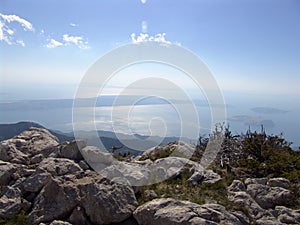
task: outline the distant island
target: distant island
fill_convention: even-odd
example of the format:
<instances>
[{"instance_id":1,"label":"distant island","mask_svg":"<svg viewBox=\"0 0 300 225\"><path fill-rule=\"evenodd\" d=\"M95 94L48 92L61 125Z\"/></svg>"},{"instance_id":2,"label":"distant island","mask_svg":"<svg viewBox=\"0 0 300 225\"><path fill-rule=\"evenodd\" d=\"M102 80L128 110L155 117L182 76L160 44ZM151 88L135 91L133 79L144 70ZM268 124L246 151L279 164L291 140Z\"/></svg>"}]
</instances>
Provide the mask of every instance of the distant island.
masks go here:
<instances>
[{"instance_id":1,"label":"distant island","mask_svg":"<svg viewBox=\"0 0 300 225\"><path fill-rule=\"evenodd\" d=\"M257 132L248 130L247 134L235 135L226 127L218 127L208 138L200 137L197 146L180 141L171 142L166 145L147 149L139 157L131 154L106 153L94 146L88 146L84 140L66 141L62 143L49 131L43 128L31 127L12 138L0 142L0 225L83 225L149 225L160 224L167 225L234 224L239 225L258 224L300 224L300 185L300 152L291 150L289 142L280 136L266 134L264 130ZM203 166L202 159L207 160L205 152L209 141L220 135L220 131L224 131L224 140L215 158L207 168ZM11 128L24 127L37 124L23 122L11 126ZM184 157L186 153L192 153L190 160ZM7 124L7 131L14 133Z\"/></svg>"}]
</instances>

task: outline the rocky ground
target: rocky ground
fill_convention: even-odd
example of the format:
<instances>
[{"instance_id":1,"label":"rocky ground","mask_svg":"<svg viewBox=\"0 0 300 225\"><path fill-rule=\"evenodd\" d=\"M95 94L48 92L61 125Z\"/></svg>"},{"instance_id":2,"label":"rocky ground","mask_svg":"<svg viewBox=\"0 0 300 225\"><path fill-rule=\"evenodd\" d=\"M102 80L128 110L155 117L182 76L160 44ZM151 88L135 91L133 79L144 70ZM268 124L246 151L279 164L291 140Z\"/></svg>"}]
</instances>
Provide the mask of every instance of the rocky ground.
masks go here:
<instances>
[{"instance_id":1,"label":"rocky ground","mask_svg":"<svg viewBox=\"0 0 300 225\"><path fill-rule=\"evenodd\" d=\"M194 147L185 143L171 143L167 146L149 149L141 156L126 161L118 162L117 166L109 166L103 170L103 175L95 171L102 169L97 166L110 162L114 159L110 153L101 153L95 148L87 146L84 141L59 143L57 138L48 131L40 128L31 128L19 135L0 143L0 224L49 224L53 225L72 224L77 225L106 224L135 225L216 224L300 224L300 210L296 209L294 203L298 201L297 196L298 187L285 178L268 178L226 179L217 171L205 169L198 163L181 157L179 154L168 157L175 147L181 151L193 151ZM158 179L163 180L158 184L140 186L149 179L152 171L159 173ZM122 178L128 180L130 184L136 186L122 185L117 180L109 179L111 174L123 174ZM81 152L90 156L87 163L83 158ZM216 191L221 193L214 193L209 197L207 193ZM163 179L172 176L167 181ZM201 200L196 196L202 196Z\"/></svg>"}]
</instances>

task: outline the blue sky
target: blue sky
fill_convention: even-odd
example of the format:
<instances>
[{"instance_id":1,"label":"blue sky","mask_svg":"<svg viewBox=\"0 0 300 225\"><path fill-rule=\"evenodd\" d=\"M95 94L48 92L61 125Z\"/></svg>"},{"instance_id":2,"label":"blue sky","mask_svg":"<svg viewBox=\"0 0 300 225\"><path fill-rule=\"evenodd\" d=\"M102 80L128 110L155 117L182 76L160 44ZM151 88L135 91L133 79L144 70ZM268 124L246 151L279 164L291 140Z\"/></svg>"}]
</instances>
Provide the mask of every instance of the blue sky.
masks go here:
<instances>
[{"instance_id":1,"label":"blue sky","mask_svg":"<svg viewBox=\"0 0 300 225\"><path fill-rule=\"evenodd\" d=\"M74 95L77 86L89 66L105 53L121 45L132 42L131 35L135 32L135 39L143 32L154 37L164 36L165 40L175 44L179 44L197 54L210 68L223 91L237 93L256 93L272 95L289 95L300 97L300 67L300 1L296 0L166 0L85 0L45 0L41 1L31 0L0 0L0 85L1 89L0 93L1 99L44 98L70 98Z\"/></svg>"}]
</instances>

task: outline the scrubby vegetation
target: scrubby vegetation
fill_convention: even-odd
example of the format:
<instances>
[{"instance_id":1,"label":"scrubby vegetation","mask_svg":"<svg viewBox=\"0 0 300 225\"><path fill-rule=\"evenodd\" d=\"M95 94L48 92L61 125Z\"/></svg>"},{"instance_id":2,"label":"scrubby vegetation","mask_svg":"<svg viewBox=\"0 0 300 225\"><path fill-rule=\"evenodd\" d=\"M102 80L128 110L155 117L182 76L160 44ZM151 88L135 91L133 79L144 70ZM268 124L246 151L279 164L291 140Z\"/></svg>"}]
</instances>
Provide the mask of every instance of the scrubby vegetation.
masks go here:
<instances>
[{"instance_id":1,"label":"scrubby vegetation","mask_svg":"<svg viewBox=\"0 0 300 225\"><path fill-rule=\"evenodd\" d=\"M0 219L0 225L27 225L27 216L25 211L22 211L18 214L17 214L12 217L8 219Z\"/></svg>"},{"instance_id":2,"label":"scrubby vegetation","mask_svg":"<svg viewBox=\"0 0 300 225\"><path fill-rule=\"evenodd\" d=\"M217 203L224 206L227 210L232 211L241 211L249 216L248 209L239 205L235 204L228 199L227 187L233 182L233 178L229 176L223 177L223 179L217 183L196 185L186 181L189 176L188 172L182 172L179 176L171 178L167 180L160 183L142 187L137 197L139 204L141 205L155 198L166 198L170 197L179 200L184 200L192 202L199 204L212 203Z\"/></svg>"},{"instance_id":3,"label":"scrubby vegetation","mask_svg":"<svg viewBox=\"0 0 300 225\"><path fill-rule=\"evenodd\" d=\"M214 184L209 184L195 185L187 181L188 174L181 174L180 176L171 178L161 183L143 187L138 198L140 204L150 200L154 196L148 193L154 193L159 197L170 197L181 200L186 200L197 203L202 204L206 202L215 202L225 206L230 210L237 209L247 214L247 210L229 201L227 197L227 188L234 179L257 178L266 177L270 178L275 177L283 177L289 179L292 183L292 189L297 197L296 199L300 199L299 182L300 184L300 152L292 150L291 143L285 140L282 135L267 135L263 127L260 132L248 130L245 134L233 135L229 128L221 125L216 128L215 133L208 137L200 136L195 152L190 160L200 162L206 147L212 136L223 134L223 142L220 150L214 162L209 167L223 177L221 181ZM300 202L292 202L292 208L300 208ZM170 154L162 155L163 158Z\"/></svg>"},{"instance_id":4,"label":"scrubby vegetation","mask_svg":"<svg viewBox=\"0 0 300 225\"><path fill-rule=\"evenodd\" d=\"M141 192L141 196L139 196L139 203L144 203L150 200L153 196L149 195L149 189L155 192L158 197L170 197L181 200L188 200L200 204L202 204L208 201L215 201L217 197L221 201L226 199L226 184L224 181L213 184L194 185L186 181L189 176L182 172L178 177L174 177L166 181L160 182L160 183L142 187Z\"/></svg>"},{"instance_id":5,"label":"scrubby vegetation","mask_svg":"<svg viewBox=\"0 0 300 225\"><path fill-rule=\"evenodd\" d=\"M217 170L225 167L230 168L231 175L236 178L251 177L257 178L262 177L266 177L270 178L275 177L283 177L288 179L294 183L300 183L300 151L295 151L290 147L292 143L284 139L283 135L267 135L263 127L262 127L260 132L248 130L246 134L242 134L233 136L231 132L227 126L224 130L224 140L220 151L212 167ZM204 149L209 139L205 139L204 142L198 144L197 149L198 159L201 158L202 149Z\"/></svg>"}]
</instances>

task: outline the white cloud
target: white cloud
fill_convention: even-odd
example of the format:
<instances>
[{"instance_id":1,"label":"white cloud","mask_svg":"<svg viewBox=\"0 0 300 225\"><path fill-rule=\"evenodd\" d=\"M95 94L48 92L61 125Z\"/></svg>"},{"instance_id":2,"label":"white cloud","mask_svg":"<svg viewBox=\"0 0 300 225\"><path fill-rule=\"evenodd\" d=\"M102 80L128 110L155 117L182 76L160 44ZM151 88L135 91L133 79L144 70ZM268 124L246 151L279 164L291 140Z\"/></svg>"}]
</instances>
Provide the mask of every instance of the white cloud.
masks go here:
<instances>
[{"instance_id":1,"label":"white cloud","mask_svg":"<svg viewBox=\"0 0 300 225\"><path fill-rule=\"evenodd\" d=\"M28 21L16 15L5 15L0 12L0 42L4 42L9 45L14 45L12 44L19 45L25 47L25 42L18 37L18 27L14 25L21 26L25 32L34 32L34 28L32 24ZM89 49L88 41L83 38L84 37L78 36L73 36L65 33L59 41L57 38L53 38L50 36L46 35L44 30L42 28L36 35L42 38L47 40L47 44L43 46L50 48L56 48L60 46L64 46L73 45L81 49ZM74 27L79 25L74 23L70 23L70 26Z\"/></svg>"},{"instance_id":2,"label":"white cloud","mask_svg":"<svg viewBox=\"0 0 300 225\"><path fill-rule=\"evenodd\" d=\"M148 29L148 26L147 21L142 21L141 27L142 25L142 31L143 33L147 33Z\"/></svg>"},{"instance_id":3,"label":"white cloud","mask_svg":"<svg viewBox=\"0 0 300 225\"><path fill-rule=\"evenodd\" d=\"M4 25L0 20L0 40L4 40L4 34L3 29Z\"/></svg>"},{"instance_id":4,"label":"white cloud","mask_svg":"<svg viewBox=\"0 0 300 225\"><path fill-rule=\"evenodd\" d=\"M67 34L64 34L63 36L63 40L65 43L65 45L73 44L82 49L86 49L89 48L88 43L87 41L83 41L83 38L80 36L71 36Z\"/></svg>"},{"instance_id":5,"label":"white cloud","mask_svg":"<svg viewBox=\"0 0 300 225\"><path fill-rule=\"evenodd\" d=\"M14 22L18 22L24 29L25 30L34 31L34 29L31 23L28 21L16 15L6 15L0 14L0 15L4 21L8 22L9 23Z\"/></svg>"},{"instance_id":6,"label":"white cloud","mask_svg":"<svg viewBox=\"0 0 300 225\"><path fill-rule=\"evenodd\" d=\"M12 45L12 41L9 39L11 39L10 34L13 33L9 31L9 32L7 31L8 29L6 25L0 20L0 41L3 41L10 45Z\"/></svg>"},{"instance_id":7,"label":"white cloud","mask_svg":"<svg viewBox=\"0 0 300 225\"><path fill-rule=\"evenodd\" d=\"M171 44L171 42L166 40L165 35L166 37L166 33L159 33L154 36L150 36L149 34L145 33L140 33L137 37L135 33L132 33L131 35L132 43L136 44L144 42L156 42L164 44Z\"/></svg>"},{"instance_id":8,"label":"white cloud","mask_svg":"<svg viewBox=\"0 0 300 225\"><path fill-rule=\"evenodd\" d=\"M15 36L17 32L17 30L10 27L12 22L16 22L23 27L24 31L29 31L33 32L34 30L33 25L28 21L16 15L5 15L0 13L0 41L3 41L10 45L15 44L20 45L24 47L25 45L24 41L19 39L17 40L16 41Z\"/></svg>"},{"instance_id":9,"label":"white cloud","mask_svg":"<svg viewBox=\"0 0 300 225\"><path fill-rule=\"evenodd\" d=\"M64 44L60 42L53 39L49 40L51 41L45 46L48 48L55 48L63 45Z\"/></svg>"},{"instance_id":10,"label":"white cloud","mask_svg":"<svg viewBox=\"0 0 300 225\"><path fill-rule=\"evenodd\" d=\"M68 24L72 27L76 27L80 25L73 23Z\"/></svg>"},{"instance_id":11,"label":"white cloud","mask_svg":"<svg viewBox=\"0 0 300 225\"><path fill-rule=\"evenodd\" d=\"M23 40L18 40L15 42L23 47L25 47L25 44Z\"/></svg>"},{"instance_id":12,"label":"white cloud","mask_svg":"<svg viewBox=\"0 0 300 225\"><path fill-rule=\"evenodd\" d=\"M67 46L72 44L80 48L81 49L85 49L89 48L88 43L86 40L85 42L81 36L71 36L67 34L64 34L61 41L56 40L52 38L51 38L49 42L46 46L48 48L54 48L62 46Z\"/></svg>"},{"instance_id":13,"label":"white cloud","mask_svg":"<svg viewBox=\"0 0 300 225\"><path fill-rule=\"evenodd\" d=\"M70 43L74 43L72 44L78 45L81 41L82 43L82 37L78 36L69 36L68 34L64 34L66 35L63 35L63 40L68 43L68 42Z\"/></svg>"},{"instance_id":14,"label":"white cloud","mask_svg":"<svg viewBox=\"0 0 300 225\"><path fill-rule=\"evenodd\" d=\"M13 35L14 33L14 31L10 29L7 29L6 31L9 35Z\"/></svg>"}]
</instances>

